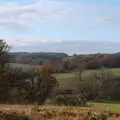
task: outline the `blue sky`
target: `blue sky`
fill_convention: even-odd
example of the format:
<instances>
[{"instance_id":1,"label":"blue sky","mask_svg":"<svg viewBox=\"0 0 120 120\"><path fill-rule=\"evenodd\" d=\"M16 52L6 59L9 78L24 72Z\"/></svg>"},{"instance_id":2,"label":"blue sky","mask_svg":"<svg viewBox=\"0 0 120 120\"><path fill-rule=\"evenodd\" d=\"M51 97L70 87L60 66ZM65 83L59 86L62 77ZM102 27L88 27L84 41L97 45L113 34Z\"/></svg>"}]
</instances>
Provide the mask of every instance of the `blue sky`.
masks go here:
<instances>
[{"instance_id":1,"label":"blue sky","mask_svg":"<svg viewBox=\"0 0 120 120\"><path fill-rule=\"evenodd\" d=\"M46 51L46 49L49 51L63 51L65 48L59 47L60 43L72 41L74 46L74 42L78 41L78 44L83 44L83 41L89 41L94 42L92 41L98 42L98 47L100 41L110 44L107 47L108 51L112 52L116 50L116 46L112 46L111 41L120 44L120 1L118 0L63 0L0 0L0 38L5 39L12 47L14 52L19 50L24 51L27 46L27 51L34 51L34 48L37 47L36 51ZM101 45L101 49L93 50L93 52L107 52L103 50L106 46ZM80 49L83 53L86 52L91 52L89 47L93 47L88 44L85 52L85 48L83 51ZM51 50L51 46L49 49L49 44L54 44L59 46ZM74 52L79 52L79 49L74 48ZM68 48L65 52L71 52ZM42 50L41 46L45 46ZM117 51L119 48L117 45ZM41 47L41 49L38 48Z\"/></svg>"}]
</instances>

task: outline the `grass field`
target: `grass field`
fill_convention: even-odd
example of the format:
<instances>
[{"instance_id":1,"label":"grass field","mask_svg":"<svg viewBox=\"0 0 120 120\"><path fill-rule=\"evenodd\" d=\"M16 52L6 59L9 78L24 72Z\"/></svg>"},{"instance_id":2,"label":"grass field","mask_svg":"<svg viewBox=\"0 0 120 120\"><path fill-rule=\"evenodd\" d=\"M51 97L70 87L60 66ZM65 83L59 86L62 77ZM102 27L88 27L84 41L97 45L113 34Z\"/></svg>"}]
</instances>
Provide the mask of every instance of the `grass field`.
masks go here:
<instances>
[{"instance_id":1,"label":"grass field","mask_svg":"<svg viewBox=\"0 0 120 120\"><path fill-rule=\"evenodd\" d=\"M104 111L92 108L88 108L72 107L56 106L42 106L26 105L0 105L0 118L1 120L9 120L13 120L13 115L17 115L16 119L14 116L14 120L44 120L94 120L89 118L93 118L97 120L103 120L103 117L106 120L120 120L120 116L117 116L116 118L115 114L111 116L107 113L109 112L104 112ZM26 116L28 118L24 119L23 119L20 117L18 115ZM2 112L5 114L1 114ZM4 119L3 119L3 115L4 117L5 119ZM10 118L8 119L5 118Z\"/></svg>"},{"instance_id":2,"label":"grass field","mask_svg":"<svg viewBox=\"0 0 120 120\"><path fill-rule=\"evenodd\" d=\"M75 72L70 72L72 73L60 73L54 74L54 75L59 82L62 87L69 88L76 87L77 84L78 86L78 80L77 82L75 78L76 74ZM83 78L85 78L89 77L90 74L93 73L101 71L99 70L87 70L83 72ZM111 72L116 76L120 76L120 68L114 68L112 69L106 69L106 71Z\"/></svg>"},{"instance_id":3,"label":"grass field","mask_svg":"<svg viewBox=\"0 0 120 120\"><path fill-rule=\"evenodd\" d=\"M120 102L114 102L108 103L104 103L100 102L102 103L98 102L91 102L87 104L90 105L92 107L96 109L103 110L110 111L118 113L120 113Z\"/></svg>"},{"instance_id":4,"label":"grass field","mask_svg":"<svg viewBox=\"0 0 120 120\"><path fill-rule=\"evenodd\" d=\"M20 68L24 71L27 71L31 69L37 69L41 66L37 65L33 65L25 64L13 63L11 63L7 64L11 67L17 69L15 68Z\"/></svg>"}]
</instances>

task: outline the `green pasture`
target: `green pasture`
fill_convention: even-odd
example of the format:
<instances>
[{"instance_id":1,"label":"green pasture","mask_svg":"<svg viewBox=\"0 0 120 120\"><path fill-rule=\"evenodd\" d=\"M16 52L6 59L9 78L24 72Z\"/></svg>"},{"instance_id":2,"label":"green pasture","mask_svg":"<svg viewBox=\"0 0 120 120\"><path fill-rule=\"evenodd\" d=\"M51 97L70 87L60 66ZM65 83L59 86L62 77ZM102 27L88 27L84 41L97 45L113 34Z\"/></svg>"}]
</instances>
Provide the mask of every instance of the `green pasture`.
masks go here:
<instances>
[{"instance_id":1,"label":"green pasture","mask_svg":"<svg viewBox=\"0 0 120 120\"><path fill-rule=\"evenodd\" d=\"M91 105L90 106L96 109L104 110L113 112L118 113L120 113L120 102L106 102L108 103L104 102L92 102L87 104Z\"/></svg>"},{"instance_id":2,"label":"green pasture","mask_svg":"<svg viewBox=\"0 0 120 120\"><path fill-rule=\"evenodd\" d=\"M78 86L78 81L76 79L76 73L75 72L72 72L68 73L58 73L54 74L54 75L59 82L61 86L67 88L76 87L77 84ZM82 75L84 77L82 78L86 78L90 76L89 75L96 72L100 72L100 70L87 70L85 71L84 71ZM110 72L116 76L120 76L120 68L115 68L111 69L108 69L104 70Z\"/></svg>"}]
</instances>

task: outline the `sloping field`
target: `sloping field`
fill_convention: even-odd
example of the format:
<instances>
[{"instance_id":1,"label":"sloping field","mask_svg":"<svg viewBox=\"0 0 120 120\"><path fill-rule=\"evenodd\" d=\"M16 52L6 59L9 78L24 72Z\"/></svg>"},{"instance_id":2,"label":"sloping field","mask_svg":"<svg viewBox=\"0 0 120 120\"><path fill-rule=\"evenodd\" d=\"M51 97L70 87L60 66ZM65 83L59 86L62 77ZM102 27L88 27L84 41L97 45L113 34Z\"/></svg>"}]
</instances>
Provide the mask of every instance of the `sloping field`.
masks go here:
<instances>
[{"instance_id":1,"label":"sloping field","mask_svg":"<svg viewBox=\"0 0 120 120\"><path fill-rule=\"evenodd\" d=\"M15 68L19 68L23 70L23 71L27 71L32 69L36 69L40 67L39 65L35 65L23 64L13 63L9 63L9 67L10 65L11 67L17 69Z\"/></svg>"},{"instance_id":2,"label":"sloping field","mask_svg":"<svg viewBox=\"0 0 120 120\"><path fill-rule=\"evenodd\" d=\"M76 87L78 84L78 82L75 77L76 75L76 73L74 72L69 73L71 72L67 73L58 73L54 74L54 75L59 82L61 86L65 88L69 88ZM97 70L88 70L84 71L82 75L84 79L85 78L88 78L90 74L98 72L97 73L101 72L100 71L99 69ZM119 76L120 78L120 68L110 68L112 69L108 69L104 70L107 71L115 75L115 76Z\"/></svg>"}]
</instances>

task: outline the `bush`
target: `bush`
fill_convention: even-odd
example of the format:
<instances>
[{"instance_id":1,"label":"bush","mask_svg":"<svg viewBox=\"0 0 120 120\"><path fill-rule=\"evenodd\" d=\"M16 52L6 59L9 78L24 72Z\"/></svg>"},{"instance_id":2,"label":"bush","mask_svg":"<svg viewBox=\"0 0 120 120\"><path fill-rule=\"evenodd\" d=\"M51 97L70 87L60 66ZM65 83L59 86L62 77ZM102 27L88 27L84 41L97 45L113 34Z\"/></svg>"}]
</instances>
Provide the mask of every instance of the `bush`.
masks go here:
<instances>
[{"instance_id":1,"label":"bush","mask_svg":"<svg viewBox=\"0 0 120 120\"><path fill-rule=\"evenodd\" d=\"M61 105L72 106L86 106L86 100L84 99L79 95L78 94L76 91L72 90L58 90L56 93L55 97L53 97L54 99L53 100L53 104Z\"/></svg>"},{"instance_id":2,"label":"bush","mask_svg":"<svg viewBox=\"0 0 120 120\"><path fill-rule=\"evenodd\" d=\"M62 105L71 106L79 106L83 107L86 106L86 101L82 99L80 98L82 97L76 96L71 96L67 95L63 96L64 95L60 95L56 96L55 100L55 104L61 105L62 103Z\"/></svg>"},{"instance_id":3,"label":"bush","mask_svg":"<svg viewBox=\"0 0 120 120\"><path fill-rule=\"evenodd\" d=\"M98 71L92 72L91 71L91 75L90 73L86 78L82 78L81 82L79 79L79 91L81 95L82 93L82 97L83 96L88 100L95 100L99 101L103 100L105 101L116 100L120 100L120 77L116 77L113 73L112 71L108 71L103 69Z\"/></svg>"}]
</instances>

